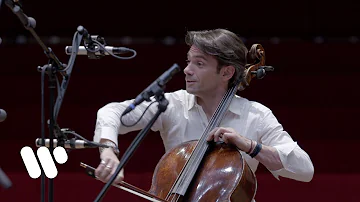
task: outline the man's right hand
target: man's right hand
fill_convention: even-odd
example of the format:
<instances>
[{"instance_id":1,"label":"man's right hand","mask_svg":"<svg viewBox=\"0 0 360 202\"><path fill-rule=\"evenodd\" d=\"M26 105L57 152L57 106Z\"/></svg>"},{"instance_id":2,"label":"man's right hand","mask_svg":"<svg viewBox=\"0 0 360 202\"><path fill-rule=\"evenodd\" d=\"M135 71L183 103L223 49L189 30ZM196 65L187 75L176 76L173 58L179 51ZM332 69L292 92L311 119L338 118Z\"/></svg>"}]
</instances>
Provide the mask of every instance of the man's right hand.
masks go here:
<instances>
[{"instance_id":1,"label":"man's right hand","mask_svg":"<svg viewBox=\"0 0 360 202\"><path fill-rule=\"evenodd\" d=\"M111 177L115 172L119 164L119 160L111 148L105 148L101 153L100 157L101 161L95 171L95 176L101 181L105 183L109 181ZM120 182L124 179L124 169L122 169L118 175L113 183L116 184Z\"/></svg>"}]
</instances>

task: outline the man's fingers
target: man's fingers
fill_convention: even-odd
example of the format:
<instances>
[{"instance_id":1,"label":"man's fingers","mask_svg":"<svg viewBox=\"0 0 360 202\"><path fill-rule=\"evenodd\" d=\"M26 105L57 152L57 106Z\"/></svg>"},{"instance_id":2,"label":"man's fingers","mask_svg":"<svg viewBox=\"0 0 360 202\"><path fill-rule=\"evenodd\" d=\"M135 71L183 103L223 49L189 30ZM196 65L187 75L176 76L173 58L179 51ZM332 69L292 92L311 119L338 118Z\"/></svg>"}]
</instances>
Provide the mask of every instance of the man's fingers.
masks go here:
<instances>
[{"instance_id":1,"label":"man's fingers","mask_svg":"<svg viewBox=\"0 0 360 202\"><path fill-rule=\"evenodd\" d=\"M212 133L208 135L207 140L208 141L212 141L214 138L214 134Z\"/></svg>"},{"instance_id":2,"label":"man's fingers","mask_svg":"<svg viewBox=\"0 0 360 202\"><path fill-rule=\"evenodd\" d=\"M112 170L105 167L101 170L101 171L98 177L101 181L106 182L106 178L107 178L111 171Z\"/></svg>"},{"instance_id":3,"label":"man's fingers","mask_svg":"<svg viewBox=\"0 0 360 202\"><path fill-rule=\"evenodd\" d=\"M207 139L207 141L211 141L214 140L212 141L217 142L219 141L219 137L223 130L221 127L217 127L210 131Z\"/></svg>"},{"instance_id":4,"label":"man's fingers","mask_svg":"<svg viewBox=\"0 0 360 202\"><path fill-rule=\"evenodd\" d=\"M105 170L106 168L108 172L106 173L108 173L104 180L106 181L104 182L108 182L114 173L116 169L117 165L117 163L115 162L111 162L106 166Z\"/></svg>"},{"instance_id":5,"label":"man's fingers","mask_svg":"<svg viewBox=\"0 0 360 202\"><path fill-rule=\"evenodd\" d=\"M222 139L223 134L223 130L224 129L220 128L215 132L214 137L214 141L216 142L220 141L221 137Z\"/></svg>"},{"instance_id":6,"label":"man's fingers","mask_svg":"<svg viewBox=\"0 0 360 202\"><path fill-rule=\"evenodd\" d=\"M101 165L99 166L100 168L98 176L99 179L104 182L107 182L108 180L111 176L109 178L110 173L111 173L115 163L116 162L110 159L108 161L104 161L107 163L102 162L100 163Z\"/></svg>"},{"instance_id":7,"label":"man's fingers","mask_svg":"<svg viewBox=\"0 0 360 202\"><path fill-rule=\"evenodd\" d=\"M217 131L219 127L216 127L209 132L211 134L216 132L214 131Z\"/></svg>"},{"instance_id":8,"label":"man's fingers","mask_svg":"<svg viewBox=\"0 0 360 202\"><path fill-rule=\"evenodd\" d=\"M122 169L117 176L114 182L116 183L120 183L124 178L124 169Z\"/></svg>"},{"instance_id":9,"label":"man's fingers","mask_svg":"<svg viewBox=\"0 0 360 202\"><path fill-rule=\"evenodd\" d=\"M110 160L108 159L106 160L101 160L100 164L98 166L95 170L95 176L99 178L104 169L106 164L108 163L106 162Z\"/></svg>"},{"instance_id":10,"label":"man's fingers","mask_svg":"<svg viewBox=\"0 0 360 202\"><path fill-rule=\"evenodd\" d=\"M208 136L207 141L211 141L213 140L215 142L223 141L225 142L227 143L227 140L225 141L224 138L226 139L227 138L223 136L225 135L223 134L227 134L227 135L233 132L234 131L230 128L217 127L215 128L210 132Z\"/></svg>"},{"instance_id":11,"label":"man's fingers","mask_svg":"<svg viewBox=\"0 0 360 202\"><path fill-rule=\"evenodd\" d=\"M123 168L116 177L114 181L112 182L115 184L116 184L122 181L124 177L123 172ZM114 168L112 170L107 177L106 179L105 177L105 182L108 182L113 175L114 175L117 168L117 164L115 164Z\"/></svg>"},{"instance_id":12,"label":"man's fingers","mask_svg":"<svg viewBox=\"0 0 360 202\"><path fill-rule=\"evenodd\" d=\"M223 133L222 137L221 137L224 143L225 142L227 145L229 143L229 139L227 138L232 134L230 133Z\"/></svg>"},{"instance_id":13,"label":"man's fingers","mask_svg":"<svg viewBox=\"0 0 360 202\"><path fill-rule=\"evenodd\" d=\"M211 141L214 140L214 134L218 129L218 127L215 127L214 129L209 132L207 139L207 141Z\"/></svg>"}]
</instances>

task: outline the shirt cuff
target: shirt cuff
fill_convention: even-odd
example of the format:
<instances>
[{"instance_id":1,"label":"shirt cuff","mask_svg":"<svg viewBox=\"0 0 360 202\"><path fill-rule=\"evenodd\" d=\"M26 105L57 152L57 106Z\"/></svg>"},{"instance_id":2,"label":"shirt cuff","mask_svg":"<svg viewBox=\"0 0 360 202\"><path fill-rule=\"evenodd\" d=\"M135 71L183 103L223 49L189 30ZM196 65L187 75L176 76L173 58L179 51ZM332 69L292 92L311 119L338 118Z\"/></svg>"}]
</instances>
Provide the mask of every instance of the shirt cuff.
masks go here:
<instances>
[{"instance_id":1,"label":"shirt cuff","mask_svg":"<svg viewBox=\"0 0 360 202\"><path fill-rule=\"evenodd\" d=\"M274 146L274 148L276 148L278 150L281 160L283 161L283 159L281 157L285 157L284 158L288 156L290 152L292 152L297 146L297 142L291 142L287 143L279 145Z\"/></svg>"},{"instance_id":2,"label":"shirt cuff","mask_svg":"<svg viewBox=\"0 0 360 202\"><path fill-rule=\"evenodd\" d=\"M287 157L297 146L297 142L290 142L288 143L274 146L275 149L277 149L279 156L283 166L283 168L274 171L270 171L276 179L281 180L279 179L280 173L281 173L285 170L294 173L296 173L290 169L289 169L287 161Z\"/></svg>"},{"instance_id":3,"label":"shirt cuff","mask_svg":"<svg viewBox=\"0 0 360 202\"><path fill-rule=\"evenodd\" d=\"M100 135L97 137L99 137L98 141L99 143L100 139L108 139L112 141L117 145L118 145L118 135L116 130L115 130L111 127L102 127L99 132L100 132Z\"/></svg>"}]
</instances>

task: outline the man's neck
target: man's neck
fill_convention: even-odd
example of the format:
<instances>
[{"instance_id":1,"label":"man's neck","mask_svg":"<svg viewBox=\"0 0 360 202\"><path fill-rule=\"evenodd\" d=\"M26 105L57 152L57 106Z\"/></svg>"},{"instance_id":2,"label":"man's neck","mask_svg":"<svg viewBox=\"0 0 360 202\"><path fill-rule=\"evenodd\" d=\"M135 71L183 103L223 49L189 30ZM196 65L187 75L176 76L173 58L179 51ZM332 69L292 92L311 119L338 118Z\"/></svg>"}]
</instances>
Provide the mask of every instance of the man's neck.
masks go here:
<instances>
[{"instance_id":1,"label":"man's neck","mask_svg":"<svg viewBox=\"0 0 360 202\"><path fill-rule=\"evenodd\" d=\"M196 96L197 102L202 108L207 116L208 120L211 118L218 106L226 91L218 93L206 96Z\"/></svg>"}]
</instances>

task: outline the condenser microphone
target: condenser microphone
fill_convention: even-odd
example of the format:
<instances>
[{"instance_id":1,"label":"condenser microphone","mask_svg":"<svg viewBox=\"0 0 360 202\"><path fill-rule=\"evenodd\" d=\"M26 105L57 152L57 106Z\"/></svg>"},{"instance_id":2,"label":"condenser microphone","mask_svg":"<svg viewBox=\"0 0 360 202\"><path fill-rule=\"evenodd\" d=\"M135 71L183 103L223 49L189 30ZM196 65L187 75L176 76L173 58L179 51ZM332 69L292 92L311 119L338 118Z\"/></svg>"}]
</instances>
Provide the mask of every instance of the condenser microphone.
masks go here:
<instances>
[{"instance_id":1,"label":"condenser microphone","mask_svg":"<svg viewBox=\"0 0 360 202\"><path fill-rule=\"evenodd\" d=\"M150 101L150 97L154 95L160 91L158 90L164 88L166 83L177 73L181 70L179 66L175 63L172 67L165 72L151 84L137 96L131 104L126 108L122 114L122 116L123 116L133 110L136 106L140 104L144 101Z\"/></svg>"},{"instance_id":2,"label":"condenser microphone","mask_svg":"<svg viewBox=\"0 0 360 202\"><path fill-rule=\"evenodd\" d=\"M133 50L125 47L121 47L105 46L105 50L99 49L99 48L96 44L94 54L97 55L110 55L109 52L115 55L125 54L128 53L133 52ZM88 55L88 53L92 53L93 52L88 52L85 47L86 46L79 46L78 50L77 55ZM72 46L66 46L65 48L65 52L67 55L71 55L73 50Z\"/></svg>"},{"instance_id":3,"label":"condenser microphone","mask_svg":"<svg viewBox=\"0 0 360 202\"><path fill-rule=\"evenodd\" d=\"M90 142L87 142L83 140L66 140L63 142L59 142L57 139L53 139L53 147L61 146L68 149L74 149L93 148L98 148L99 146ZM44 145L42 144L43 142L41 138L37 138L35 142L36 146L39 147L43 146L48 147L50 147L50 139L43 139L45 140L45 144Z\"/></svg>"}]
</instances>

